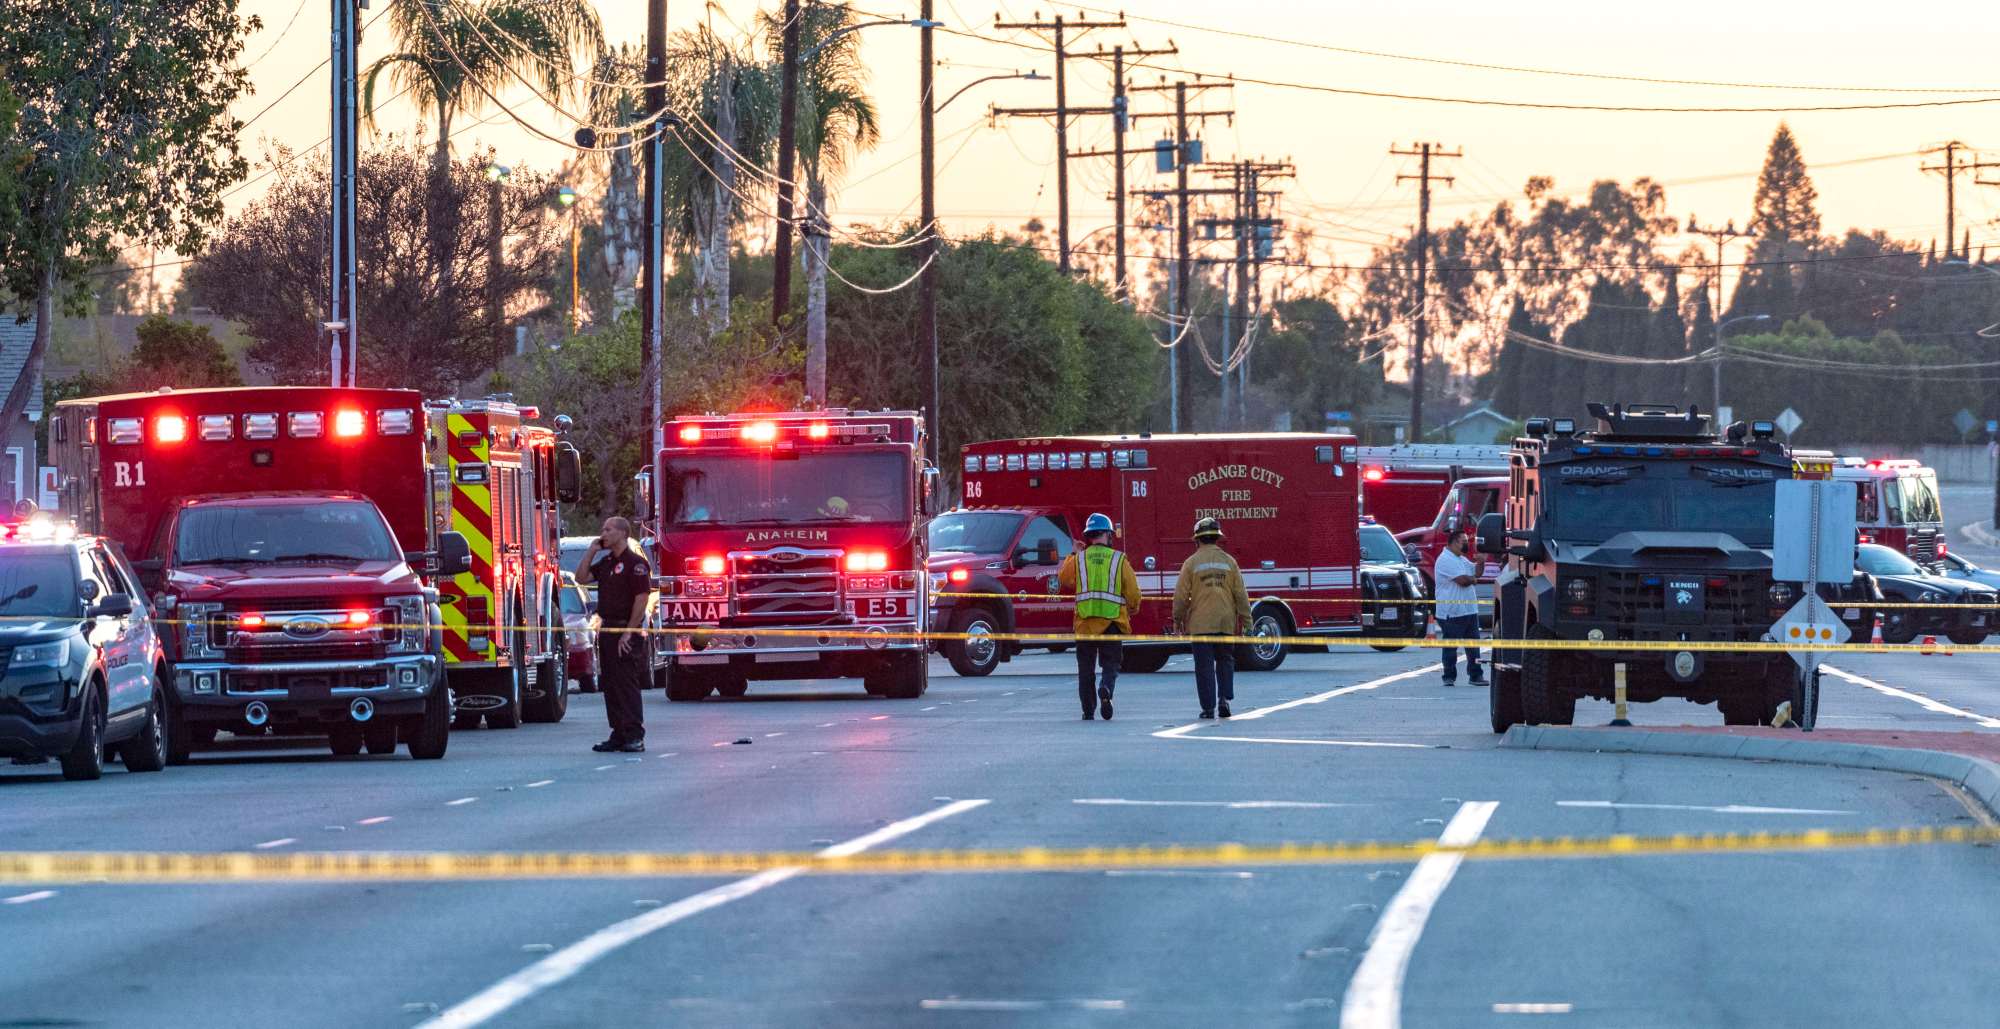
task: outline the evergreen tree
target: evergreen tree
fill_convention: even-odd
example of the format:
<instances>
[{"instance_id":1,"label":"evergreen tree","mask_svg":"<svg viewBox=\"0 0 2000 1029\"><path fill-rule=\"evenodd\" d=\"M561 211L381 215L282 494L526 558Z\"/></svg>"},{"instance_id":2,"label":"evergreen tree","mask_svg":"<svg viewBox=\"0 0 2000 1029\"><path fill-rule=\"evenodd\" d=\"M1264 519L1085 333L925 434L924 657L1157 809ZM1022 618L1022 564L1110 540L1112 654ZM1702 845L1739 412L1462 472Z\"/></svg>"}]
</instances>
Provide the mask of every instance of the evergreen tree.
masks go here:
<instances>
[{"instance_id":1,"label":"evergreen tree","mask_svg":"<svg viewBox=\"0 0 2000 1029\"><path fill-rule=\"evenodd\" d=\"M1523 419L1528 416L1522 405L1523 398L1522 383L1523 364L1528 348L1515 334L1534 335L1532 320L1527 314L1523 300L1517 295L1507 325L1507 334L1503 337L1495 360L1489 395L1491 405L1497 410L1513 419Z\"/></svg>"},{"instance_id":2,"label":"evergreen tree","mask_svg":"<svg viewBox=\"0 0 2000 1029\"><path fill-rule=\"evenodd\" d=\"M1687 319L1688 327L1687 337L1689 350L1698 354L1715 344L1716 325L1708 289L1704 288L1694 292L1691 316ZM1683 378L1683 406L1697 405L1703 410L1709 410L1711 403L1712 370L1706 361L1688 365Z\"/></svg>"},{"instance_id":3,"label":"evergreen tree","mask_svg":"<svg viewBox=\"0 0 2000 1029\"><path fill-rule=\"evenodd\" d=\"M1669 270L1666 294L1648 322L1642 356L1654 360L1671 360L1684 357L1688 352L1687 326L1681 314L1677 270ZM1639 369L1637 400L1648 403L1679 403L1683 386L1683 366L1657 365Z\"/></svg>"},{"instance_id":4,"label":"evergreen tree","mask_svg":"<svg viewBox=\"0 0 2000 1029\"><path fill-rule=\"evenodd\" d=\"M1731 316L1760 313L1779 319L1790 319L1801 312L1800 283L1805 261L1819 245L1820 218L1816 209L1816 194L1795 138L1785 124L1781 123L1768 149L1755 196L1750 227L1755 236L1749 260L1726 312Z\"/></svg>"}]
</instances>

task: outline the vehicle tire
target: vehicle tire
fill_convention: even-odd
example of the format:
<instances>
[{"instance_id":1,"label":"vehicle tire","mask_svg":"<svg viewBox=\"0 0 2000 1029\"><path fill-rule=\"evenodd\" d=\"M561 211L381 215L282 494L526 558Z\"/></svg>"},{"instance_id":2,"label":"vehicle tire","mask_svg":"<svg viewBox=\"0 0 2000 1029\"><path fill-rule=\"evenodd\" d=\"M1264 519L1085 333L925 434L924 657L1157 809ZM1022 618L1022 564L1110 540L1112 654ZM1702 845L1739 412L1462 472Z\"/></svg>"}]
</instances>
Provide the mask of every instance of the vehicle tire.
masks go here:
<instances>
[{"instance_id":1,"label":"vehicle tire","mask_svg":"<svg viewBox=\"0 0 2000 1029\"><path fill-rule=\"evenodd\" d=\"M1236 668L1240 671L1263 672L1275 670L1281 666L1287 654L1287 644L1278 642L1238 645L1235 649ZM1293 629L1290 617L1281 607L1267 605L1253 610L1249 635L1273 638L1291 636Z\"/></svg>"},{"instance_id":2,"label":"vehicle tire","mask_svg":"<svg viewBox=\"0 0 2000 1029\"><path fill-rule=\"evenodd\" d=\"M1492 669L1489 682L1489 707L1491 726L1494 733L1499 734L1505 733L1512 725L1523 724L1522 671Z\"/></svg>"},{"instance_id":3,"label":"vehicle tire","mask_svg":"<svg viewBox=\"0 0 2000 1029\"><path fill-rule=\"evenodd\" d=\"M120 746L120 757L129 772L155 772L163 770L168 763L169 751L167 718L168 714L163 694L156 686L149 699L147 719L139 733Z\"/></svg>"},{"instance_id":4,"label":"vehicle tire","mask_svg":"<svg viewBox=\"0 0 2000 1029\"><path fill-rule=\"evenodd\" d=\"M1554 652L1544 649L1523 649L1522 654L1520 680L1522 718L1525 725L1570 725L1574 719L1575 698L1563 691L1559 676L1561 668ZM1529 639L1544 639L1551 638L1542 632L1531 630Z\"/></svg>"},{"instance_id":5,"label":"vehicle tire","mask_svg":"<svg viewBox=\"0 0 2000 1029\"><path fill-rule=\"evenodd\" d=\"M720 696L726 698L741 698L747 694L748 686L748 681L743 678L731 676L723 678L716 683L716 693Z\"/></svg>"},{"instance_id":6,"label":"vehicle tire","mask_svg":"<svg viewBox=\"0 0 2000 1029\"><path fill-rule=\"evenodd\" d=\"M1883 628L1883 643L1891 645L1901 645L1913 642L1918 637L1918 630L1914 624L1906 621L1903 625L1895 627L1885 624Z\"/></svg>"},{"instance_id":7,"label":"vehicle tire","mask_svg":"<svg viewBox=\"0 0 2000 1029\"><path fill-rule=\"evenodd\" d=\"M1407 649L1405 645L1392 645L1370 644L1370 648L1376 651L1384 653L1395 653Z\"/></svg>"},{"instance_id":8,"label":"vehicle tire","mask_svg":"<svg viewBox=\"0 0 2000 1029\"><path fill-rule=\"evenodd\" d=\"M584 693L595 693L599 691L597 678L593 673L580 673L576 678L577 692Z\"/></svg>"},{"instance_id":9,"label":"vehicle tire","mask_svg":"<svg viewBox=\"0 0 2000 1029\"><path fill-rule=\"evenodd\" d=\"M1750 700L1723 698L1717 702L1725 726L1748 726L1760 724L1766 705L1760 700Z\"/></svg>"},{"instance_id":10,"label":"vehicle tire","mask_svg":"<svg viewBox=\"0 0 2000 1029\"><path fill-rule=\"evenodd\" d=\"M69 751L60 756L60 762L63 776L66 780L77 781L97 780L102 776L104 764L103 738L105 727L104 701L98 684L93 681L84 696L78 736Z\"/></svg>"},{"instance_id":11,"label":"vehicle tire","mask_svg":"<svg viewBox=\"0 0 2000 1029\"><path fill-rule=\"evenodd\" d=\"M545 724L560 723L566 714L568 705L568 689L566 667L568 653L566 634L560 631L554 635L552 656L535 665L535 681L542 694L527 701L524 712L527 721Z\"/></svg>"},{"instance_id":12,"label":"vehicle tire","mask_svg":"<svg viewBox=\"0 0 2000 1029\"><path fill-rule=\"evenodd\" d=\"M451 716L448 687L441 675L433 684L430 694L426 698L423 713L407 724L402 735L412 758L418 760L435 760L443 757L447 749L450 729L457 723Z\"/></svg>"},{"instance_id":13,"label":"vehicle tire","mask_svg":"<svg viewBox=\"0 0 2000 1029\"><path fill-rule=\"evenodd\" d=\"M356 727L342 726L329 733L329 748L335 756L348 757L360 754L364 746L364 738L362 730Z\"/></svg>"},{"instance_id":14,"label":"vehicle tire","mask_svg":"<svg viewBox=\"0 0 2000 1029\"><path fill-rule=\"evenodd\" d=\"M900 652L886 656L864 676L864 686L870 694L895 699L917 699L927 691L928 663L922 652Z\"/></svg>"},{"instance_id":15,"label":"vehicle tire","mask_svg":"<svg viewBox=\"0 0 2000 1029\"><path fill-rule=\"evenodd\" d=\"M1967 628L1950 631L1948 635L1949 640L1956 644L1964 646L1978 645L1984 643L1988 635L1986 631L1981 629Z\"/></svg>"},{"instance_id":16,"label":"vehicle tire","mask_svg":"<svg viewBox=\"0 0 2000 1029\"><path fill-rule=\"evenodd\" d=\"M1001 662L1001 643L990 638L983 641L972 639L947 639L943 645L944 654L956 673L963 677L983 677L991 674ZM977 607L965 610L956 615L951 624L951 632L973 636L989 636L997 630L997 619L989 609Z\"/></svg>"},{"instance_id":17,"label":"vehicle tire","mask_svg":"<svg viewBox=\"0 0 2000 1029\"><path fill-rule=\"evenodd\" d=\"M528 667L522 659L527 653L525 634L517 628L513 633L512 648L513 664L504 674L505 696L506 704L484 711L488 729L514 729L522 724L526 699Z\"/></svg>"},{"instance_id":18,"label":"vehicle tire","mask_svg":"<svg viewBox=\"0 0 2000 1029\"><path fill-rule=\"evenodd\" d=\"M1052 644L1048 648L1048 652L1052 654L1060 654L1068 652L1072 649L1072 645L1067 643Z\"/></svg>"},{"instance_id":19,"label":"vehicle tire","mask_svg":"<svg viewBox=\"0 0 2000 1029\"><path fill-rule=\"evenodd\" d=\"M665 688L670 702L696 702L706 699L715 689L715 679L705 672L682 666L668 668Z\"/></svg>"},{"instance_id":20,"label":"vehicle tire","mask_svg":"<svg viewBox=\"0 0 2000 1029\"><path fill-rule=\"evenodd\" d=\"M1141 646L1128 644L1122 648L1120 674L1149 674L1158 672L1164 667L1173 655L1173 648L1166 646Z\"/></svg>"},{"instance_id":21,"label":"vehicle tire","mask_svg":"<svg viewBox=\"0 0 2000 1029\"><path fill-rule=\"evenodd\" d=\"M362 733L366 751L371 755L394 754L398 745L397 728L393 722L378 722L372 721L363 728Z\"/></svg>"},{"instance_id":22,"label":"vehicle tire","mask_svg":"<svg viewBox=\"0 0 2000 1029\"><path fill-rule=\"evenodd\" d=\"M194 747L213 745L217 730L212 726L193 727L188 725L178 704L170 701L165 708L163 727L165 732L167 749L167 764L172 765L184 765L190 762ZM167 681L162 674L158 681Z\"/></svg>"}]
</instances>

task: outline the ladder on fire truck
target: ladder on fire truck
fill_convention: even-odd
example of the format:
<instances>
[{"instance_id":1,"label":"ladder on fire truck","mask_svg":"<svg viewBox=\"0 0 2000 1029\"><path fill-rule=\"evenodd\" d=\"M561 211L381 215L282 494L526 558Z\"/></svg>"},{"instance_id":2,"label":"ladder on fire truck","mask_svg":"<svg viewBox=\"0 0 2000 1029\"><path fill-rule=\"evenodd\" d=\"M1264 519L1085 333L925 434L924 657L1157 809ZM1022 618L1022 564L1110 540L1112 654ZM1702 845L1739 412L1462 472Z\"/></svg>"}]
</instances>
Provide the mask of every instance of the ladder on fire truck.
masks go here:
<instances>
[{"instance_id":1,"label":"ladder on fire truck","mask_svg":"<svg viewBox=\"0 0 2000 1029\"><path fill-rule=\"evenodd\" d=\"M1353 448L1355 460L1359 463L1377 465L1397 469L1409 469L1419 467L1462 467L1469 466L1503 468L1507 466L1510 447L1498 444L1402 444L1386 446L1360 446Z\"/></svg>"}]
</instances>

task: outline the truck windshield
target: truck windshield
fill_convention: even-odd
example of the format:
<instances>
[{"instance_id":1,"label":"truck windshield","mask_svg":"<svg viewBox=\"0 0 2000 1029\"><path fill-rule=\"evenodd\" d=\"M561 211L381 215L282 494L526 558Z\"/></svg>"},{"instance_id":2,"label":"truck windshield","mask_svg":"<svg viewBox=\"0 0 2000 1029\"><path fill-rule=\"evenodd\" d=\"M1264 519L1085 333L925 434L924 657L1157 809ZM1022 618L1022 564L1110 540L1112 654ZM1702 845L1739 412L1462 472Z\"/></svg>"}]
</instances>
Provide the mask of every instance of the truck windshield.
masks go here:
<instances>
[{"instance_id":1,"label":"truck windshield","mask_svg":"<svg viewBox=\"0 0 2000 1029\"><path fill-rule=\"evenodd\" d=\"M1883 483L1889 523L1893 525L1921 525L1942 522L1941 507L1933 477L1927 474L1898 476Z\"/></svg>"},{"instance_id":2,"label":"truck windshield","mask_svg":"<svg viewBox=\"0 0 2000 1029\"><path fill-rule=\"evenodd\" d=\"M822 523L857 523L909 524L912 495L910 459L904 454L884 452L830 451L776 457L770 453L673 455L664 461L661 500L665 523L679 526Z\"/></svg>"},{"instance_id":3,"label":"truck windshield","mask_svg":"<svg viewBox=\"0 0 2000 1029\"><path fill-rule=\"evenodd\" d=\"M1023 520L1024 515L989 512L958 512L940 516L928 525L929 552L934 553L999 553L1006 550Z\"/></svg>"},{"instance_id":4,"label":"truck windshield","mask_svg":"<svg viewBox=\"0 0 2000 1029\"><path fill-rule=\"evenodd\" d=\"M402 559L393 536L374 504L360 500L302 499L296 502L216 503L195 505L184 510L178 520L173 553L177 564L230 563L273 563L289 561L396 561Z\"/></svg>"},{"instance_id":5,"label":"truck windshield","mask_svg":"<svg viewBox=\"0 0 2000 1029\"><path fill-rule=\"evenodd\" d=\"M80 614L80 601L76 591L79 573L75 560L66 553L10 553L0 557L0 617L74 617ZM10 624L0 620L0 625Z\"/></svg>"},{"instance_id":6,"label":"truck windshield","mask_svg":"<svg viewBox=\"0 0 2000 1029\"><path fill-rule=\"evenodd\" d=\"M1569 464L1550 466L1544 484L1549 493L1547 504L1552 537L1563 541L1597 543L1627 531L1721 532L1749 547L1766 548L1772 546L1776 469L1744 463L1635 462L1615 465Z\"/></svg>"},{"instance_id":7,"label":"truck windshield","mask_svg":"<svg viewBox=\"0 0 2000 1029\"><path fill-rule=\"evenodd\" d=\"M1377 564L1398 564L1407 562L1407 556L1390 531L1383 526L1362 526L1359 535L1362 557L1365 562Z\"/></svg>"}]
</instances>

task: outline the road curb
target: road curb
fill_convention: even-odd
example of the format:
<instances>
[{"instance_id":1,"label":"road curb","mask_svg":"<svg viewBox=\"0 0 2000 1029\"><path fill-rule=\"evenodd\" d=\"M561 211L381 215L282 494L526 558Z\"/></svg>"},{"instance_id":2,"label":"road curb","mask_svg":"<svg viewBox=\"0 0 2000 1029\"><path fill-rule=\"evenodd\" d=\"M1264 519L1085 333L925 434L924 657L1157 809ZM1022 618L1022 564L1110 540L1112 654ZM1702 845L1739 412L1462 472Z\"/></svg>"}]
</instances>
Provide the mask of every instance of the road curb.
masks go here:
<instances>
[{"instance_id":1,"label":"road curb","mask_svg":"<svg viewBox=\"0 0 2000 1029\"><path fill-rule=\"evenodd\" d=\"M1990 529L1991 521L1969 523L1960 527L1960 535L1967 540L1975 545L1991 549L2000 549L2000 537L1996 537Z\"/></svg>"},{"instance_id":2,"label":"road curb","mask_svg":"<svg viewBox=\"0 0 2000 1029\"><path fill-rule=\"evenodd\" d=\"M1508 730L1500 746L1511 749L1643 754L1775 761L1907 773L1943 779L1963 789L1995 816L2000 819L2000 764L1961 754L1924 749L1719 734L1515 725Z\"/></svg>"}]
</instances>

